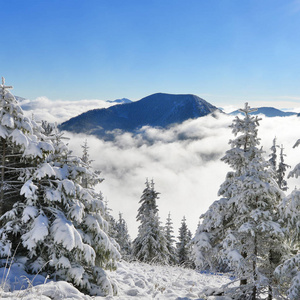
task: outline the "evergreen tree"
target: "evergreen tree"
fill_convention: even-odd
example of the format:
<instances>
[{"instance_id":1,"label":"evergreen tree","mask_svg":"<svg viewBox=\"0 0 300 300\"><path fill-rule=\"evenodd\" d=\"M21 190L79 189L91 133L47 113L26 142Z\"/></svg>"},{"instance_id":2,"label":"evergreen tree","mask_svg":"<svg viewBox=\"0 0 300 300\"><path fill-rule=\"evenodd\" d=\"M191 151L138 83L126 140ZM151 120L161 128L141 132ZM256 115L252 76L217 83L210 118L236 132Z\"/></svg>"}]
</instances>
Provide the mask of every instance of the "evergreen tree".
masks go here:
<instances>
[{"instance_id":1,"label":"evergreen tree","mask_svg":"<svg viewBox=\"0 0 300 300\"><path fill-rule=\"evenodd\" d=\"M288 195L281 206L282 217L286 228L286 234L288 238L288 243L290 251L289 255L286 255L285 260L281 265L276 268L275 274L278 281L278 288L280 293L285 297L295 300L300 298L300 213L299 215L300 207L300 189L294 189L290 195ZM294 177L298 178L300 174L300 164L297 164L294 169L290 172L289 177ZM294 148L300 144L300 140L298 140L294 146Z\"/></svg>"},{"instance_id":2,"label":"evergreen tree","mask_svg":"<svg viewBox=\"0 0 300 300\"><path fill-rule=\"evenodd\" d=\"M165 230L166 239L167 243L167 248L170 255L169 256L169 264L173 265L178 263L177 256L176 248L174 247L175 239L173 233L173 224L171 218L170 212L169 211L168 217L166 221Z\"/></svg>"},{"instance_id":3,"label":"evergreen tree","mask_svg":"<svg viewBox=\"0 0 300 300\"><path fill-rule=\"evenodd\" d=\"M276 136L273 140L273 144L271 148L271 152L272 151L270 155L269 154L270 158L269 161L274 170L274 172L277 168L277 148L279 147L276 143Z\"/></svg>"},{"instance_id":4,"label":"evergreen tree","mask_svg":"<svg viewBox=\"0 0 300 300\"><path fill-rule=\"evenodd\" d=\"M153 179L150 184L147 178L146 188L145 188L139 202L141 205L138 211L137 220L141 223L138 229L138 234L137 238L133 242L133 258L143 262L151 263L166 264L168 263L169 253L167 247L167 243L164 231L160 223L158 213L158 208L156 202L159 193L155 191Z\"/></svg>"},{"instance_id":5,"label":"evergreen tree","mask_svg":"<svg viewBox=\"0 0 300 300\"><path fill-rule=\"evenodd\" d=\"M278 185L282 191L287 191L288 187L287 185L287 181L285 179L285 175L287 170L290 166L284 163L284 156L287 156L283 153L284 147L283 149L283 145L281 145L280 152L280 161L278 165L277 174L277 181Z\"/></svg>"},{"instance_id":6,"label":"evergreen tree","mask_svg":"<svg viewBox=\"0 0 300 300\"><path fill-rule=\"evenodd\" d=\"M41 271L53 278L71 282L83 291L92 294L98 295L113 294L116 290L116 286L109 278L104 269L113 269L119 254L107 233L108 228L107 223L102 217L104 209L103 201L93 188L97 184L103 180L90 169L87 169L81 159L71 154L67 146L63 143L61 134L56 130L45 138L41 132L45 132L42 128L24 118L21 109L10 121L10 127L14 124L28 124L27 131L18 128L13 135L12 142L20 146L21 159L29 157L28 164L22 171L18 179L22 184L19 194L21 195L14 204L0 219L2 226L0 230L0 257L8 257L15 252L15 258L23 262L28 272L34 273ZM12 107L17 105L15 99L5 93L5 98L9 98L11 106L11 111L15 111ZM81 186L82 178L87 178L87 187ZM6 136L9 141L11 136ZM20 241L20 246L15 242ZM4 120L0 117L0 123Z\"/></svg>"},{"instance_id":7,"label":"evergreen tree","mask_svg":"<svg viewBox=\"0 0 300 300\"><path fill-rule=\"evenodd\" d=\"M24 182L23 177L25 172L29 169L33 171L36 170L37 166L53 149L52 143L47 142L35 123L25 116L15 97L7 90L13 87L5 86L4 78L2 78L2 83L0 86L0 134L1 138L0 147L1 173L0 196L0 220L1 226L0 233L1 237L0 248L0 253L1 257L10 256L17 247L20 252L24 252L23 245L19 245L20 237L18 234L20 224L10 224L6 219L10 212L15 212L14 206L18 203L24 206L25 198L21 192ZM4 231L6 226L9 231Z\"/></svg>"},{"instance_id":8,"label":"evergreen tree","mask_svg":"<svg viewBox=\"0 0 300 300\"><path fill-rule=\"evenodd\" d=\"M81 145L83 152L81 159L84 164L85 164L87 169L89 169L91 168L91 164L93 160L90 160L88 151L89 147L88 146L87 141L86 139L83 145ZM87 181L88 179L84 177L82 179L82 185L83 187L87 187L88 182ZM100 174L100 172L97 173Z\"/></svg>"},{"instance_id":9,"label":"evergreen tree","mask_svg":"<svg viewBox=\"0 0 300 300\"><path fill-rule=\"evenodd\" d=\"M283 152L284 148L281 144L280 151L280 161L277 168L277 149L280 146L276 144L276 136L273 141L273 144L271 148L272 153L269 155L270 157L269 161L271 166L276 173L276 180L281 190L286 191L287 191L288 187L287 186L287 182L285 179L285 175L286 171L290 166L284 163L284 156L286 156Z\"/></svg>"},{"instance_id":10,"label":"evergreen tree","mask_svg":"<svg viewBox=\"0 0 300 300\"><path fill-rule=\"evenodd\" d=\"M34 126L29 118L25 117L21 108L15 98L8 90L11 86L5 86L4 78L2 78L2 83L0 86L0 143L1 177L0 188L0 215L3 215L6 211L10 210L15 202L24 200L24 197L20 193L23 183L19 178L26 168L33 167L39 160L43 159L46 154L45 153L51 150L51 144L43 142L43 138L42 135L38 136L34 133Z\"/></svg>"},{"instance_id":11,"label":"evergreen tree","mask_svg":"<svg viewBox=\"0 0 300 300\"><path fill-rule=\"evenodd\" d=\"M115 239L118 244L119 244L120 248L120 252L124 260L129 261L131 257L131 253L132 249L130 236L129 235L127 226L126 222L123 218L121 213L119 213L119 218L117 222L116 223L116 232Z\"/></svg>"},{"instance_id":12,"label":"evergreen tree","mask_svg":"<svg viewBox=\"0 0 300 300\"><path fill-rule=\"evenodd\" d=\"M107 222L108 226L108 232L111 237L115 239L116 235L117 235L116 228L116 222L115 218L111 215L112 210L108 205L108 201L107 198L104 202L104 218Z\"/></svg>"},{"instance_id":13,"label":"evergreen tree","mask_svg":"<svg viewBox=\"0 0 300 300\"><path fill-rule=\"evenodd\" d=\"M50 136L54 130L55 129L55 125L47 122L46 120L42 120L42 122L41 126L45 135L48 136ZM33 121L33 118L32 119Z\"/></svg>"},{"instance_id":14,"label":"evergreen tree","mask_svg":"<svg viewBox=\"0 0 300 300\"><path fill-rule=\"evenodd\" d=\"M194 251L197 267L210 266L217 269L219 265L229 267L240 280L240 288L225 291L236 299L258 299L265 293L269 293L268 299L272 299L272 288L274 287L273 272L278 265L281 257L285 252L284 243L284 231L281 226L277 207L281 202L284 195L277 185L274 171L270 168L270 164L264 160L262 150L258 148L259 142L257 135L258 118L250 115L253 110L246 103L245 108L241 110L245 116L243 120L236 116L231 127L236 138L230 141L231 149L227 151L222 160L234 169L228 173L225 182L220 186L219 195L224 196L210 206L208 211L202 216L203 220L197 231L194 241L195 246ZM210 256L206 255L208 251Z\"/></svg>"},{"instance_id":15,"label":"evergreen tree","mask_svg":"<svg viewBox=\"0 0 300 300\"><path fill-rule=\"evenodd\" d=\"M192 235L190 231L187 226L185 217L184 216L181 223L181 227L179 229L179 233L177 245L177 253L178 261L179 265L186 267L192 267L193 263L191 259L191 245Z\"/></svg>"}]
</instances>

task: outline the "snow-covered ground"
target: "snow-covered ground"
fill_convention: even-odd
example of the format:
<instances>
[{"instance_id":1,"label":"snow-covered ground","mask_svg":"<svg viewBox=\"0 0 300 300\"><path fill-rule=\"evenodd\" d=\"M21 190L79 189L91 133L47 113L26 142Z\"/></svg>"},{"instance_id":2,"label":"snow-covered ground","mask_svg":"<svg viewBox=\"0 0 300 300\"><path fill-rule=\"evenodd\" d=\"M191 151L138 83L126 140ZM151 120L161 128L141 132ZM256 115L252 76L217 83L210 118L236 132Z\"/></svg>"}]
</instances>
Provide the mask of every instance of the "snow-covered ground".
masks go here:
<instances>
[{"instance_id":1,"label":"snow-covered ground","mask_svg":"<svg viewBox=\"0 0 300 300\"><path fill-rule=\"evenodd\" d=\"M116 281L118 286L118 296L112 297L92 297L82 294L70 284L62 281L58 282L54 282L47 280L41 275L33 276L28 274L22 269L20 265L15 264L11 267L8 276L4 268L0 268L0 278L1 282L0 299L49 300L51 299L62 300L89 299L100 300L106 299L108 300L117 299L121 300L132 299L166 299L179 300L200 299L219 300L226 299L226 297L206 297L205 295L208 290L219 288L230 281L229 277L225 275L221 275L201 274L193 270L178 267L149 265L135 262L129 263L123 261L118 264L118 271L109 272L110 277Z\"/></svg>"}]
</instances>

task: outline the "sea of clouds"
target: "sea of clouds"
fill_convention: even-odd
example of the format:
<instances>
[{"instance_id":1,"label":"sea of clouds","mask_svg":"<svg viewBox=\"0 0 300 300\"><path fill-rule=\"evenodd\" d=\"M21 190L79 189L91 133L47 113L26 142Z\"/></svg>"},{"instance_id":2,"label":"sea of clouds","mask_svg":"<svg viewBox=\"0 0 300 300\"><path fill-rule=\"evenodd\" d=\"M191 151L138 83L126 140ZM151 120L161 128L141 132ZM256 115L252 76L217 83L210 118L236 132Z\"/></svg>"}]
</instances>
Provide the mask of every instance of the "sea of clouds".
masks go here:
<instances>
[{"instance_id":1,"label":"sea of clouds","mask_svg":"<svg viewBox=\"0 0 300 300\"><path fill-rule=\"evenodd\" d=\"M90 100L70 101L55 100L54 102L46 97L39 97L34 100L23 99L19 99L21 106L26 113L33 114L36 120L46 120L53 123L56 122L59 124L86 111L94 109L106 108L114 104L101 100L94 99Z\"/></svg>"},{"instance_id":2,"label":"sea of clouds","mask_svg":"<svg viewBox=\"0 0 300 300\"><path fill-rule=\"evenodd\" d=\"M230 168L224 163L220 159L230 147L228 143L230 139L234 138L229 127L234 117L219 113L216 117L208 116L185 122L166 129L143 127L138 135L116 132L114 141L102 141L93 136L87 136L83 134L73 134L66 131L65 136L69 137L69 146L77 156L82 156L82 150L81 146L87 138L94 169L101 170L102 176L106 179L99 186L115 218L117 218L120 211L128 224L131 237L136 238L138 224L136 218L140 198L144 189L146 178L154 180L156 189L161 195L157 202L162 223L164 224L169 211L174 224L174 234L177 238L182 218L186 217L189 229L194 233L198 224L200 215L205 212L213 201L218 199L218 190ZM292 147L300 136L300 118L294 116L281 118L261 118L258 135L261 139L261 144L266 152L267 159L275 136L279 145L284 144L285 162L293 167L300 161L300 149ZM21 103L27 115L33 113L36 118L60 123L89 109L105 107L113 105L100 100L66 101L54 102L46 98L40 98L33 102ZM289 179L290 191L296 186L300 186L300 179Z\"/></svg>"}]
</instances>

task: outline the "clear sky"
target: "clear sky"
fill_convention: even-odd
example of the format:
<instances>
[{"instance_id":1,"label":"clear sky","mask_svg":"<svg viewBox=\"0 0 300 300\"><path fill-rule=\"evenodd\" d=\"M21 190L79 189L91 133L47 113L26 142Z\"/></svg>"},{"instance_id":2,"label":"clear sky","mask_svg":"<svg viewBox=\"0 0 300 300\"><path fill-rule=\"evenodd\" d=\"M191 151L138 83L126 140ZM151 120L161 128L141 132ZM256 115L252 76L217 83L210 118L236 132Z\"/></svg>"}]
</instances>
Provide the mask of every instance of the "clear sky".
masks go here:
<instances>
[{"instance_id":1,"label":"clear sky","mask_svg":"<svg viewBox=\"0 0 300 300\"><path fill-rule=\"evenodd\" d=\"M135 100L156 92L179 93L193 93L207 100L213 104L229 103L257 100L295 101L300 103L300 1L278 0L79 0L0 0L1 15L0 76L6 77L7 83L14 86L13 94L31 99L42 96L55 100L106 99L127 98Z\"/></svg>"}]
</instances>

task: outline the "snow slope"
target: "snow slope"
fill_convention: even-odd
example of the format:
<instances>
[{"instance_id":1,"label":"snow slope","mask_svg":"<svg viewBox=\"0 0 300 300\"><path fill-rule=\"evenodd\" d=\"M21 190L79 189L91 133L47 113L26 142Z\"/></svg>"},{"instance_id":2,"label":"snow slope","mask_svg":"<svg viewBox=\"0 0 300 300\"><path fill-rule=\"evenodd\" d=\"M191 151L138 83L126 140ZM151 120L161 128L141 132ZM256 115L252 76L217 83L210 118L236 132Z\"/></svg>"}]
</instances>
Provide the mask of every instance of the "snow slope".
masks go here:
<instances>
[{"instance_id":1,"label":"snow slope","mask_svg":"<svg viewBox=\"0 0 300 300\"><path fill-rule=\"evenodd\" d=\"M56 282L46 280L44 276L38 275L35 277L27 274L22 268L22 264L13 264L7 277L4 268L0 268L0 278L1 282L0 295L0 299L48 300L52 299L59 300L64 300L79 299L88 300L92 299L99 300L108 299L106 300L119 299L117 300L136 299L142 300L151 299L170 299L174 300L207 299L227 300L229 298L223 297L207 297L204 295L212 289L218 288L231 281L227 275L219 275L201 274L193 270L178 267L149 265L136 262L128 263L123 261L119 263L117 271L109 272L110 277L117 282L118 288L118 296L113 297L109 296L105 298L101 297L92 297L85 295L80 292L70 284L62 281ZM22 288L26 290L20 290Z\"/></svg>"}]
</instances>

